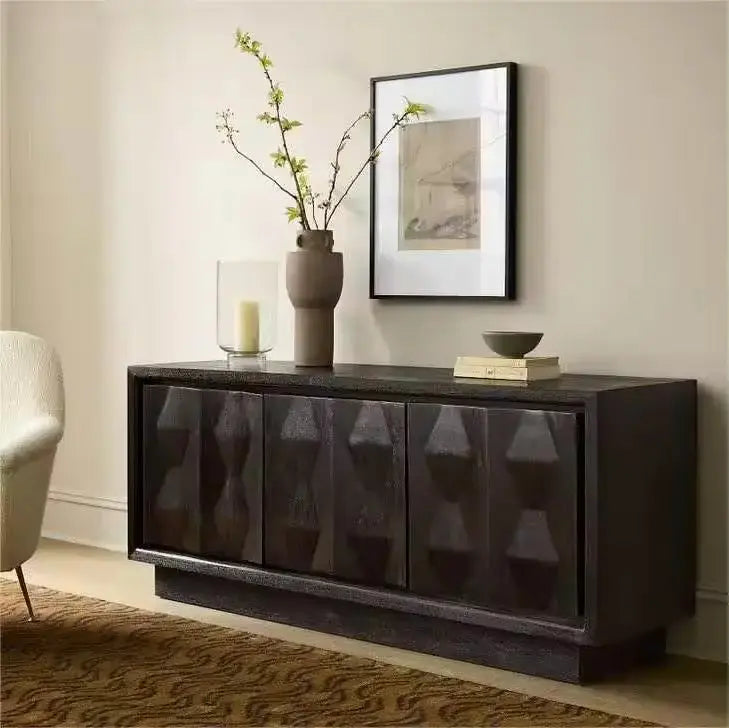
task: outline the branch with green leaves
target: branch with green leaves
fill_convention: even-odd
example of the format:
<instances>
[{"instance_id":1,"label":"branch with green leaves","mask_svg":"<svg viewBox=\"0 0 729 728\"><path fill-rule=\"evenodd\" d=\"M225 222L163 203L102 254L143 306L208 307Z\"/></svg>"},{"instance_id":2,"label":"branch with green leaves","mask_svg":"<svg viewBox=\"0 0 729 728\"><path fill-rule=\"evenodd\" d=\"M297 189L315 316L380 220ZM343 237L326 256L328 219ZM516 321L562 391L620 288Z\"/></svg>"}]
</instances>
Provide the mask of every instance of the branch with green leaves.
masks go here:
<instances>
[{"instance_id":1,"label":"branch with green leaves","mask_svg":"<svg viewBox=\"0 0 729 728\"><path fill-rule=\"evenodd\" d=\"M235 135L240 131L232 126L233 116L233 112L229 109L217 113L218 121L216 128L219 132L223 133L227 142L232 146L235 152L246 160L260 172L265 177L271 181L283 192L295 200L297 199L296 195L284 187L273 177L266 172L257 162L240 150L235 139Z\"/></svg>"},{"instance_id":2,"label":"branch with green leaves","mask_svg":"<svg viewBox=\"0 0 729 728\"><path fill-rule=\"evenodd\" d=\"M233 115L229 108L219 113L216 127L224 136L223 142L230 143L236 153L246 160L296 203L285 208L288 221L298 221L304 230L312 230L311 223L318 229L317 209L323 211L323 229L328 230L334 214L365 169L376 161L383 143L395 129L428 112L426 106L405 99L405 109L399 114L393 114L393 123L374 147L365 161L341 194L334 200L340 168L340 156L350 138L350 134L359 122L372 116L370 111L362 113L345 130L336 148L334 160L330 165L333 171L328 183L328 189L325 198L313 191L308 175L308 164L304 158L291 154L287 134L301 125L301 122L283 116L282 109L284 94L279 83L273 80L269 70L274 64L264 51L260 42L238 29L235 38L235 47L256 59L263 72L269 87L267 98L270 110L258 114L257 118L261 123L278 127L281 144L270 156L275 170L288 168L295 187L294 192L288 189L249 156L242 152L236 140L239 131L232 126Z\"/></svg>"},{"instance_id":3,"label":"branch with green leaves","mask_svg":"<svg viewBox=\"0 0 729 728\"><path fill-rule=\"evenodd\" d=\"M296 188L296 196L298 212L296 218L289 212L289 219L299 219L303 228L307 230L311 229L306 212L305 197L301 187L305 187L306 180L300 178L307 168L306 159L293 157L289 150L286 134L296 127L301 126L301 122L283 117L281 111L281 107L284 97L283 91L279 84L273 80L269 70L273 65L273 61L263 50L261 43L251 37L250 33L243 33L239 28L236 32L236 46L240 51L253 56L258 62L269 85L268 104L274 113L266 111L258 115L258 120L264 123L277 126L279 130L282 146L275 152L271 154L275 167L283 167L288 166Z\"/></svg>"}]
</instances>

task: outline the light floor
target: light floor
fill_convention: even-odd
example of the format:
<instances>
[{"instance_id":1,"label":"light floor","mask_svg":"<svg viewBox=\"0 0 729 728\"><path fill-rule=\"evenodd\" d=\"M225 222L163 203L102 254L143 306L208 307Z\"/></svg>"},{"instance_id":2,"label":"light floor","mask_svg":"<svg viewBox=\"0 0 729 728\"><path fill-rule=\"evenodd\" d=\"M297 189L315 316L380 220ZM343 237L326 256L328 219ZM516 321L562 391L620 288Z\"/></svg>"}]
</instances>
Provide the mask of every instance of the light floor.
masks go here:
<instances>
[{"instance_id":1,"label":"light floor","mask_svg":"<svg viewBox=\"0 0 729 728\"><path fill-rule=\"evenodd\" d=\"M636 670L618 680L591 686L577 686L368 643L188 605L162 600L154 595L154 573L151 565L128 561L124 554L44 539L35 556L23 566L27 582L59 590L85 595L153 611L166 613L290 641L369 658L559 701L673 726L727 726L726 667L720 664L676 657L669 658L661 666ZM13 571L3 575L14 580Z\"/></svg>"}]
</instances>

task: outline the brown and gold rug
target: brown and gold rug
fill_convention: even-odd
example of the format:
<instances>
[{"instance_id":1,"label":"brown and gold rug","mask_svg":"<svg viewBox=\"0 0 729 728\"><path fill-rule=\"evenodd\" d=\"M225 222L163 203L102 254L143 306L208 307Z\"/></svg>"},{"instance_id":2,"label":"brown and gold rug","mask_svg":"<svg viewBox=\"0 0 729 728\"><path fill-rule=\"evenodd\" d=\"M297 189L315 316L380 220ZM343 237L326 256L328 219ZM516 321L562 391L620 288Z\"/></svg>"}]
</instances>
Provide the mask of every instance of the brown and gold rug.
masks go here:
<instances>
[{"instance_id":1,"label":"brown and gold rug","mask_svg":"<svg viewBox=\"0 0 729 728\"><path fill-rule=\"evenodd\" d=\"M18 584L4 579L0 581L2 681L1 726L200 726L287 725L574 726L636 726L648 724L618 716L377 662L79 596L36 587L30 590L39 622L28 624Z\"/></svg>"}]
</instances>

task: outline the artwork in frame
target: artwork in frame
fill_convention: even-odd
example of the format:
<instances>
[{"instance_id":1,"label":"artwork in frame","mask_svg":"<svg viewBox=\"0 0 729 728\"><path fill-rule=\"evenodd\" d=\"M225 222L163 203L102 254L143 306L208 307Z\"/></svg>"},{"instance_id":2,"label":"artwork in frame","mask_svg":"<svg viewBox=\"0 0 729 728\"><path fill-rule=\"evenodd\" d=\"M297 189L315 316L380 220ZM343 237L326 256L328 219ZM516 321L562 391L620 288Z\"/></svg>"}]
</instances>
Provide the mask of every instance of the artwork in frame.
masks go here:
<instances>
[{"instance_id":1,"label":"artwork in frame","mask_svg":"<svg viewBox=\"0 0 729 728\"><path fill-rule=\"evenodd\" d=\"M371 79L371 137L373 147L390 125L404 98L427 105L428 113L396 130L383 144L371 172L370 298L392 298L515 299L516 127L517 64L510 62L376 78Z\"/></svg>"}]
</instances>

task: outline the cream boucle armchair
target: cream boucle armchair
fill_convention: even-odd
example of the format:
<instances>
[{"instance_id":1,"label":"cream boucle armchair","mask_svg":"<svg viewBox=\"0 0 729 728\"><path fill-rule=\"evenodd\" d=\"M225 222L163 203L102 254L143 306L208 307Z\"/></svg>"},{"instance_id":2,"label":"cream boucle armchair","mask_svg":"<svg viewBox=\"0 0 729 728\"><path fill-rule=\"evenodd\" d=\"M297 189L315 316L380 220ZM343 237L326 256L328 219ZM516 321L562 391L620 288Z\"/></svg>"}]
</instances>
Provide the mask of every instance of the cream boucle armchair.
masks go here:
<instances>
[{"instance_id":1,"label":"cream boucle armchair","mask_svg":"<svg viewBox=\"0 0 729 728\"><path fill-rule=\"evenodd\" d=\"M38 545L56 447L62 437L64 425L64 395L61 366L56 351L42 339L24 332L0 331L0 571L15 570L32 621L34 617L22 571L22 564L33 555Z\"/></svg>"}]
</instances>

